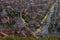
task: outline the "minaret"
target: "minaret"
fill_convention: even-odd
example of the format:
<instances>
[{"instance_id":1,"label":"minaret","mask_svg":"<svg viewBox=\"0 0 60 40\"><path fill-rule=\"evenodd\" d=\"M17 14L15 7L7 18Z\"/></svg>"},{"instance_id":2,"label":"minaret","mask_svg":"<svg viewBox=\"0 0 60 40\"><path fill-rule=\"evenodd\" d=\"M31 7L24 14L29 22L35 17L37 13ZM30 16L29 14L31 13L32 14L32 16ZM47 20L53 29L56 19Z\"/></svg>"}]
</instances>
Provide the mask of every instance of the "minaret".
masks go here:
<instances>
[{"instance_id":1,"label":"minaret","mask_svg":"<svg viewBox=\"0 0 60 40\"><path fill-rule=\"evenodd\" d=\"M23 5L21 10L20 8L20 18L22 18L23 7Z\"/></svg>"}]
</instances>

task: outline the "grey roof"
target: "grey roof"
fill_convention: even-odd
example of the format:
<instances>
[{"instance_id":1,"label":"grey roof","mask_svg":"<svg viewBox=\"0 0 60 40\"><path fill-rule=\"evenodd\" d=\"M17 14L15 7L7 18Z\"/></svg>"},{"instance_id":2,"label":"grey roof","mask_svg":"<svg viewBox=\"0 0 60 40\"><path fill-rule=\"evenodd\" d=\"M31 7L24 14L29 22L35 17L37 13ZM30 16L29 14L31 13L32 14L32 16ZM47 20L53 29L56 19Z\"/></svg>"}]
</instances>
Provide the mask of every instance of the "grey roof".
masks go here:
<instances>
[{"instance_id":1,"label":"grey roof","mask_svg":"<svg viewBox=\"0 0 60 40\"><path fill-rule=\"evenodd\" d=\"M25 27L25 21L21 18L17 18L16 21L16 25L14 26L18 26L20 28Z\"/></svg>"},{"instance_id":2,"label":"grey roof","mask_svg":"<svg viewBox=\"0 0 60 40\"><path fill-rule=\"evenodd\" d=\"M0 15L1 15L1 17L7 16L7 14L5 10L3 10Z\"/></svg>"}]
</instances>

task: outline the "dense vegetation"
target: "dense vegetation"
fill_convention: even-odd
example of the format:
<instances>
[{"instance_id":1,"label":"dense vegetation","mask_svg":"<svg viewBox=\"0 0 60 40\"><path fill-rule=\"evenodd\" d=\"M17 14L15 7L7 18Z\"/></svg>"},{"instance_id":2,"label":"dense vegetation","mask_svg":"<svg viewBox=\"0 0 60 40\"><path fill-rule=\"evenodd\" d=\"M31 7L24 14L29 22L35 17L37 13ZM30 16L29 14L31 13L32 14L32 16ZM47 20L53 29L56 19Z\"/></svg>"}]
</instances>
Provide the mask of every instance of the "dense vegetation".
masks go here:
<instances>
[{"instance_id":1,"label":"dense vegetation","mask_svg":"<svg viewBox=\"0 0 60 40\"><path fill-rule=\"evenodd\" d=\"M60 40L60 37L52 36L41 38L35 39L37 38L30 37L26 37L28 38L24 37L23 38L21 37L22 38L15 37L11 36L13 37L10 36L5 38L0 37L0 40Z\"/></svg>"}]
</instances>

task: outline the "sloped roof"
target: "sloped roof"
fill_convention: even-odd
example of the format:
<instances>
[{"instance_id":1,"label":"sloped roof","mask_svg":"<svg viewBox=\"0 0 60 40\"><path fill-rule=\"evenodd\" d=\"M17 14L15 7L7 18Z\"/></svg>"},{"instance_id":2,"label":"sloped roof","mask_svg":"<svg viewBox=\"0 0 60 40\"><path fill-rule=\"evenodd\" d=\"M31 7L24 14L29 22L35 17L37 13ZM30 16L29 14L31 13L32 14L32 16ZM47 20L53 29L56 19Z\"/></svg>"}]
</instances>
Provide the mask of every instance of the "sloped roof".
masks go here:
<instances>
[{"instance_id":1,"label":"sloped roof","mask_svg":"<svg viewBox=\"0 0 60 40\"><path fill-rule=\"evenodd\" d=\"M20 28L25 26L25 22L24 19L20 18L15 19L16 21L16 26L18 26Z\"/></svg>"},{"instance_id":2,"label":"sloped roof","mask_svg":"<svg viewBox=\"0 0 60 40\"><path fill-rule=\"evenodd\" d=\"M1 17L7 16L7 14L5 10L5 9L1 12L0 16L1 14Z\"/></svg>"}]
</instances>

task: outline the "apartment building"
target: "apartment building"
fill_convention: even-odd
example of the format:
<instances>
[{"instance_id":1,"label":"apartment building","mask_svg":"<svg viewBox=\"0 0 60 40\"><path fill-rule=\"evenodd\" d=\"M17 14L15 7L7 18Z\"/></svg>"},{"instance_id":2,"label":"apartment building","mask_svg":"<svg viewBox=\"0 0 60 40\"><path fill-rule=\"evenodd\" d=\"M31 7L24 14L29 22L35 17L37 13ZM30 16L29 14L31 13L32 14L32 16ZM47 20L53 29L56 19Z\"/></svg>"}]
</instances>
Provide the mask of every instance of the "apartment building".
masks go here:
<instances>
[{"instance_id":1,"label":"apartment building","mask_svg":"<svg viewBox=\"0 0 60 40\"><path fill-rule=\"evenodd\" d=\"M57 24L56 29L57 33L60 33L60 2L58 2L58 6L57 10L58 8L56 15L56 20Z\"/></svg>"}]
</instances>

